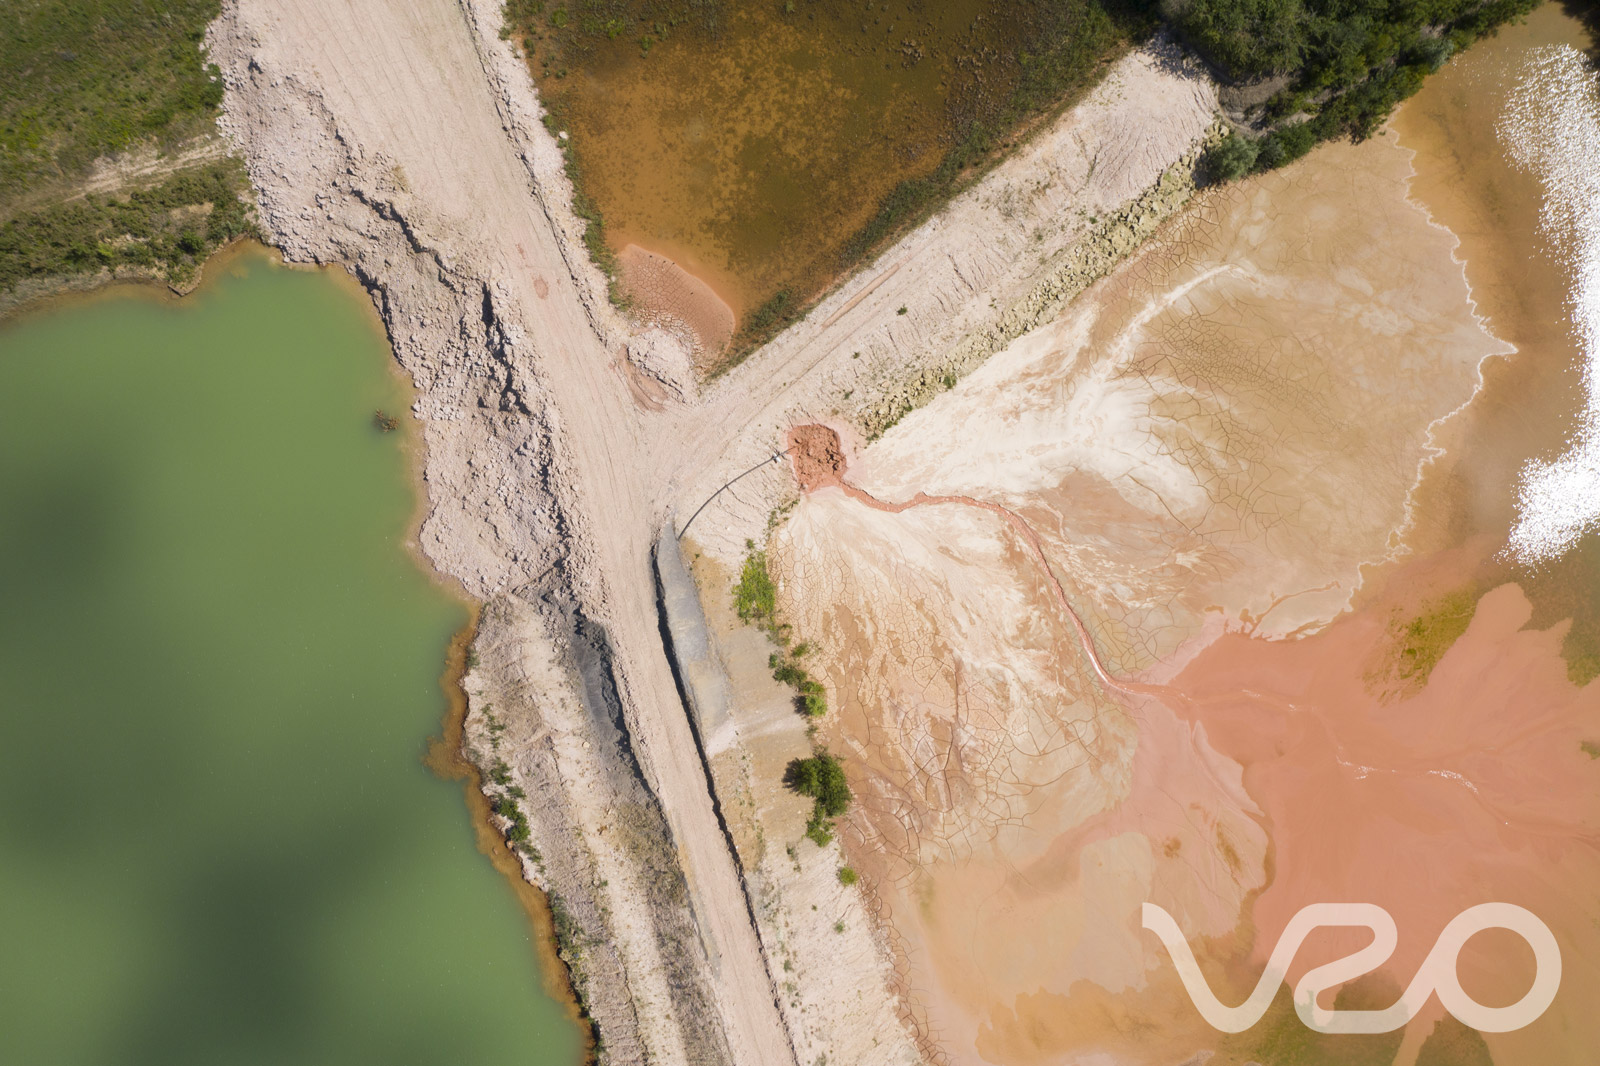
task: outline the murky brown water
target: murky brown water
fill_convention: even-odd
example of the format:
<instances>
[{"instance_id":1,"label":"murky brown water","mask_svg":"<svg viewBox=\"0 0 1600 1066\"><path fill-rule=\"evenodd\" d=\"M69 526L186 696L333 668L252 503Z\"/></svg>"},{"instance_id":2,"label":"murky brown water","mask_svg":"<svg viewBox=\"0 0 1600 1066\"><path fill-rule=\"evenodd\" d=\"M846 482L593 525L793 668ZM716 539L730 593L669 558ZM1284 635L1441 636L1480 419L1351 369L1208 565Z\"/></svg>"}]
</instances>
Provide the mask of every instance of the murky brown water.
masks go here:
<instances>
[{"instance_id":1,"label":"murky brown water","mask_svg":"<svg viewBox=\"0 0 1600 1066\"><path fill-rule=\"evenodd\" d=\"M1423 521L1412 537L1419 550L1458 544L1474 534L1503 535L1514 519L1517 472L1529 458L1549 459L1560 453L1574 430L1582 404L1582 358L1565 302L1572 280L1569 266L1538 227L1542 193L1535 179L1511 163L1495 124L1532 48L1562 44L1593 51L1593 37L1555 3L1537 10L1525 25L1506 29L1439 74L1392 122L1402 144L1417 150L1414 196L1461 239L1460 253L1480 311L1493 331L1525 354L1485 364L1483 394L1440 435L1449 453L1430 469L1418 493ZM1486 563L1479 579L1490 584L1516 577L1535 603L1533 623L1544 628L1563 618L1574 620L1562 648L1577 680L1595 677L1600 666L1600 538L1590 537L1555 563L1533 571Z\"/></svg>"},{"instance_id":2,"label":"murky brown water","mask_svg":"<svg viewBox=\"0 0 1600 1066\"><path fill-rule=\"evenodd\" d=\"M801 0L793 4L736 2L701 4L612 3L601 21L612 29L583 28L585 16L552 3L533 21L532 62L542 93L571 139L585 188L605 218L608 242L615 252L631 244L665 255L709 284L741 317L786 291L792 306L806 301L838 273L851 254L846 247L897 184L934 173L951 149L1012 122L1021 89L1042 77L1038 53L1053 34L1082 52L1062 59L1062 68L1085 73L1119 41L1109 19L1092 3L1041 4L1020 0Z\"/></svg>"},{"instance_id":3,"label":"murky brown water","mask_svg":"<svg viewBox=\"0 0 1600 1066\"><path fill-rule=\"evenodd\" d=\"M1462 57L1409 105L1393 132L1361 146L1328 146L1290 170L1213 195L1054 324L1024 339L851 460L852 478L881 501L943 494L997 502L1027 519L1110 669L1166 691L1137 697L1098 683L1027 547L1004 522L972 508L927 506L888 514L826 486L806 497L774 542L790 612L826 652L837 708L825 731L861 796L847 846L888 907L905 990L927 1038L957 1063L1172 1063L1211 1049L1211 1063L1412 1064L1442 1016L1435 1003L1402 1032L1357 1038L1311 1034L1282 1000L1257 1027L1225 1038L1198 1018L1158 941L1139 927L1139 904L1158 901L1179 919L1225 1003L1242 1001L1287 919L1306 903L1361 899L1386 906L1402 931L1397 956L1367 984L1340 994L1387 1007L1449 917L1491 898L1526 905L1554 930L1567 962L1561 994L1539 1022L1511 1034L1453 1033L1454 1051L1428 1062L1586 1064L1600 1038L1600 899L1600 765L1582 746L1600 739L1600 687L1580 688L1587 617L1600 606L1585 544L1544 574L1496 561L1514 518L1518 470L1564 446L1580 407L1566 307L1567 269L1537 225L1541 186L1507 164L1492 131L1507 90L1535 46L1585 40L1580 26L1549 7ZM1483 934L1461 956L1462 985L1482 1003L1509 1004L1528 986L1532 956L1509 934ZM1357 946L1328 931L1309 940L1290 977ZM1444 453L1406 506L1430 439Z\"/></svg>"}]
</instances>

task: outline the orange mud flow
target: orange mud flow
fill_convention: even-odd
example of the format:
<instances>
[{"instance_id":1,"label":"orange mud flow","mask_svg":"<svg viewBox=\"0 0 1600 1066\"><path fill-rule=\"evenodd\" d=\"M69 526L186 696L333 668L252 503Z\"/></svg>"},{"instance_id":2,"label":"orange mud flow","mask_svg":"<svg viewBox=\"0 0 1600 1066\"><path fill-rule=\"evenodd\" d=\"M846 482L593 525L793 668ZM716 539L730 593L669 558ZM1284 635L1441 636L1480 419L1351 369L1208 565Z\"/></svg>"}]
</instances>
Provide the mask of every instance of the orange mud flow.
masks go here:
<instances>
[{"instance_id":1,"label":"orange mud flow","mask_svg":"<svg viewBox=\"0 0 1600 1066\"><path fill-rule=\"evenodd\" d=\"M1493 332L1555 268L1507 264L1496 277L1435 218L1411 179L1460 199L1471 182L1447 182L1449 139L1386 134L1360 145L1328 145L1292 168L1209 193L1054 322L1022 338L875 442L850 451L827 426L797 426L788 443L803 498L769 545L787 615L814 646L835 698L820 739L844 757L858 800L843 839L880 901L904 997L926 1044L954 1063L1180 1063L1394 1064L1430 1063L1589 1064L1600 1034L1600 749L1600 688L1586 681L1561 605L1595 598L1571 577L1566 601L1502 560L1517 469L1572 415L1568 341L1541 348L1539 330L1513 329L1520 351ZM1336 994L1341 1009L1392 1005L1447 922L1471 905L1500 900L1528 908L1554 932L1564 957L1561 990L1542 1017L1516 1032L1482 1035L1453 1026L1435 998L1403 1031L1334 1037L1306 1030L1283 994L1259 1024L1232 1036L1210 1028L1192 1005L1159 939L1140 926L1145 901L1173 914L1223 1003L1243 1002L1290 918L1314 902L1369 902L1389 910L1400 934L1392 959ZM1459 59L1407 108L1492 128L1504 85L1533 47L1582 32L1554 7ZM1486 1006L1515 1003L1533 981L1533 951L1512 933L1492 929L1468 940L1457 967L1464 991ZM1290 967L1289 982L1366 944L1364 929L1314 932ZM1538 184L1496 175L1497 210L1536 220ZM1468 279L1495 297L1475 303Z\"/></svg>"}]
</instances>

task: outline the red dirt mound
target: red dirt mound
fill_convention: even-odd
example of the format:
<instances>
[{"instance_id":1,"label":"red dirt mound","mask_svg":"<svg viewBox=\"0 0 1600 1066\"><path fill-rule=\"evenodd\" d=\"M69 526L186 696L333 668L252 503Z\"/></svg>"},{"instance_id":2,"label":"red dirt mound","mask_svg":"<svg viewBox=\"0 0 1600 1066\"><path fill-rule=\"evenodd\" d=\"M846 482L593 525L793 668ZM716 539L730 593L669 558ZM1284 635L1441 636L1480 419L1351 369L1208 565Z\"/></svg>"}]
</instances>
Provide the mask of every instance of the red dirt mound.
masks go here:
<instances>
[{"instance_id":1,"label":"red dirt mound","mask_svg":"<svg viewBox=\"0 0 1600 1066\"><path fill-rule=\"evenodd\" d=\"M818 423L793 427L789 434L789 452L796 476L803 490L808 493L819 488L841 484L846 464L839 436L833 429Z\"/></svg>"}]
</instances>

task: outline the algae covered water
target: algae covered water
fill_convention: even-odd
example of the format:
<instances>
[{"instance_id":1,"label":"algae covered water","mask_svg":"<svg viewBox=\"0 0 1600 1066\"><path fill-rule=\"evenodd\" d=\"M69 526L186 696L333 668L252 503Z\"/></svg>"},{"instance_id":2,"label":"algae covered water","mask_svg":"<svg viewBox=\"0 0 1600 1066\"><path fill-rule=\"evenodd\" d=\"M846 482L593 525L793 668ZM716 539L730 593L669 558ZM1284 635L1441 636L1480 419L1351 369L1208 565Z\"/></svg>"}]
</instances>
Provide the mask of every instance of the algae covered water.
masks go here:
<instances>
[{"instance_id":1,"label":"algae covered water","mask_svg":"<svg viewBox=\"0 0 1600 1066\"><path fill-rule=\"evenodd\" d=\"M330 276L282 269L257 251L233 258L221 278L180 303L129 292L70 305L0 327L0 1063L569 1064L581 1054L578 1033L543 988L528 920L475 843L459 785L432 777L421 760L447 706L439 682L446 646L467 612L421 572L404 547L414 505L401 434L377 431L373 410L404 411L407 400L363 296Z\"/></svg>"}]
</instances>

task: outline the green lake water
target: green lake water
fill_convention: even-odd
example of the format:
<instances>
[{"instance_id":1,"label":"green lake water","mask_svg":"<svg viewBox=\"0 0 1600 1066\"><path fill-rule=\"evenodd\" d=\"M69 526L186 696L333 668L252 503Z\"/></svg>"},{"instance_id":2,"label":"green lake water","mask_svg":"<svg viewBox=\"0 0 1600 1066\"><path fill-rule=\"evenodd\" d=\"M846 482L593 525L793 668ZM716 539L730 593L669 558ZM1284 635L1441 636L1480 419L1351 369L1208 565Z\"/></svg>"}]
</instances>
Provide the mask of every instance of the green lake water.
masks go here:
<instances>
[{"instance_id":1,"label":"green lake water","mask_svg":"<svg viewBox=\"0 0 1600 1066\"><path fill-rule=\"evenodd\" d=\"M282 269L255 252L232 258L202 290L178 303L137 292L78 302L0 326L0 1064L78 1064L569 1064L582 1054L578 1033L542 987L529 921L475 842L460 783L435 779L421 761L447 707L439 682L448 640L467 612L424 575L403 546L414 503L401 435L376 430L373 409L403 411L408 402L364 296L330 276Z\"/></svg>"}]
</instances>

